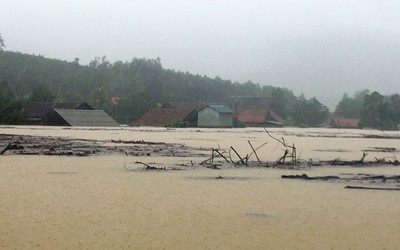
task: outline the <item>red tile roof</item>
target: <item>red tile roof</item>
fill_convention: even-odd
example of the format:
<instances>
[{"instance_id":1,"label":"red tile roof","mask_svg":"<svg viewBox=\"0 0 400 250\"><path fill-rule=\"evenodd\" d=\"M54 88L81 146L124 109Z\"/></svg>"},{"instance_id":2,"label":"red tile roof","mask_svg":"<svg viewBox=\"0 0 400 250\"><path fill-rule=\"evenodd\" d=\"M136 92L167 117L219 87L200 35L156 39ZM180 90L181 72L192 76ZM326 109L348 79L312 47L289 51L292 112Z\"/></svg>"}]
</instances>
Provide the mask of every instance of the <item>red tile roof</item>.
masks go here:
<instances>
[{"instance_id":1,"label":"red tile roof","mask_svg":"<svg viewBox=\"0 0 400 250\"><path fill-rule=\"evenodd\" d=\"M176 121L184 121L191 113L195 111L194 109L190 108L162 108L158 109L153 109L149 111L142 116L133 123L133 125L138 126L147 126L164 127L173 123Z\"/></svg>"},{"instance_id":2,"label":"red tile roof","mask_svg":"<svg viewBox=\"0 0 400 250\"><path fill-rule=\"evenodd\" d=\"M268 124L276 126L280 126L284 125L285 121L280 116L273 112L269 110L265 109L247 109L245 110L239 110L237 114L237 119L238 121L248 125L249 126L264 126Z\"/></svg>"},{"instance_id":3,"label":"red tile roof","mask_svg":"<svg viewBox=\"0 0 400 250\"><path fill-rule=\"evenodd\" d=\"M242 110L238 112L237 117L238 121L245 123L265 123L268 117L268 110L262 109L250 109L246 110Z\"/></svg>"},{"instance_id":4,"label":"red tile roof","mask_svg":"<svg viewBox=\"0 0 400 250\"><path fill-rule=\"evenodd\" d=\"M358 119L348 118L332 118L329 124L330 126L338 128L358 128L359 122L359 120Z\"/></svg>"}]
</instances>

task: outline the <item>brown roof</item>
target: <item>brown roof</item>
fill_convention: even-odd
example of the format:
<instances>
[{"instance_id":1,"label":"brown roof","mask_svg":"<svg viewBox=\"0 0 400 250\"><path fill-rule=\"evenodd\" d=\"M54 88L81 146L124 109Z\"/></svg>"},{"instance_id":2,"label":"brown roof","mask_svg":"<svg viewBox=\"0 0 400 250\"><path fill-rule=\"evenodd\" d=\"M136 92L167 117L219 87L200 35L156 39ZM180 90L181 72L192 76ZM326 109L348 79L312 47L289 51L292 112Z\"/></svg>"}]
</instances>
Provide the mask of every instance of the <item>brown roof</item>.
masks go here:
<instances>
[{"instance_id":1,"label":"brown roof","mask_svg":"<svg viewBox=\"0 0 400 250\"><path fill-rule=\"evenodd\" d=\"M102 110L88 110L66 109L54 109L50 113L46 115L44 124L49 125L57 125L70 126L91 127L115 127L120 125L117 122Z\"/></svg>"},{"instance_id":2,"label":"brown roof","mask_svg":"<svg viewBox=\"0 0 400 250\"><path fill-rule=\"evenodd\" d=\"M280 116L273 112L269 110L265 109L245 109L247 110L242 110L238 111L237 118L240 122L250 125L264 125L267 123L273 123L276 125L283 125L284 121Z\"/></svg>"},{"instance_id":3,"label":"brown roof","mask_svg":"<svg viewBox=\"0 0 400 250\"><path fill-rule=\"evenodd\" d=\"M135 127L136 126L147 126L164 127L173 123L176 121L183 121L193 112L195 112L195 109L191 108L160 108L158 109L153 109L149 111L142 116L134 122Z\"/></svg>"},{"instance_id":4,"label":"brown roof","mask_svg":"<svg viewBox=\"0 0 400 250\"><path fill-rule=\"evenodd\" d=\"M264 109L249 109L245 110L242 110L238 112L237 117L238 121L245 123L265 123L265 122L267 119L268 115L268 111Z\"/></svg>"},{"instance_id":5,"label":"brown roof","mask_svg":"<svg viewBox=\"0 0 400 250\"><path fill-rule=\"evenodd\" d=\"M170 101L166 103L160 108L167 109L165 108L183 109L193 109L200 110L204 105L197 103L178 102L177 102Z\"/></svg>"},{"instance_id":6,"label":"brown roof","mask_svg":"<svg viewBox=\"0 0 400 250\"><path fill-rule=\"evenodd\" d=\"M65 102L61 103L47 102L33 102L31 103L25 107L25 111L29 119L30 118L42 118L54 108L65 109L76 109L83 105L84 105L89 108L84 108L93 110L94 109L84 102Z\"/></svg>"},{"instance_id":7,"label":"brown roof","mask_svg":"<svg viewBox=\"0 0 400 250\"><path fill-rule=\"evenodd\" d=\"M282 124L285 124L285 120L280 116L274 112L273 111L269 111L270 116L270 120L273 121L275 121Z\"/></svg>"},{"instance_id":8,"label":"brown roof","mask_svg":"<svg viewBox=\"0 0 400 250\"><path fill-rule=\"evenodd\" d=\"M358 119L350 118L332 118L329 124L331 126L338 128L358 128L359 122L359 120Z\"/></svg>"}]
</instances>

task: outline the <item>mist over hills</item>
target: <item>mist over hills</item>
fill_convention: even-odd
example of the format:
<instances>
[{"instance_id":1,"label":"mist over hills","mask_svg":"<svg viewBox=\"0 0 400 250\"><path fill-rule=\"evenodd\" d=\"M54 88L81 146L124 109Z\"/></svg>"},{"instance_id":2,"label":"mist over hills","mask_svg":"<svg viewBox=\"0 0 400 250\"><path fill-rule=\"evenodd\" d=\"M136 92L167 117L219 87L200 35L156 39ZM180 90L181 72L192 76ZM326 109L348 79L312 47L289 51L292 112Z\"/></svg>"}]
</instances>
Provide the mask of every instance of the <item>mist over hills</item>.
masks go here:
<instances>
[{"instance_id":1,"label":"mist over hills","mask_svg":"<svg viewBox=\"0 0 400 250\"><path fill-rule=\"evenodd\" d=\"M176 0L172 1L144 0L109 2L104 0L69 1L31 0L23 1L5 0L0 2L0 32L9 51L16 51L69 61L79 57L80 63L86 65L96 57L106 55L110 62L129 61L133 58L162 58L163 68L216 78L229 79L233 82L244 82L251 81L259 84L291 89L297 96L304 93L307 98L315 96L332 110L345 92L350 95L359 90L367 88L385 94L399 93L400 41L400 2L395 0L347 0L328 1L307 0L263 1L257 0L237 1L221 0L217 2L209 0L198 1Z\"/></svg>"},{"instance_id":2,"label":"mist over hills","mask_svg":"<svg viewBox=\"0 0 400 250\"><path fill-rule=\"evenodd\" d=\"M217 77L213 78L163 68L160 58L154 59L142 59L134 58L130 61L117 61L113 63L109 62L106 57L93 59L88 65L80 65L78 58L71 62L3 50L0 54L0 82L4 88L14 93L17 99L30 100L33 93L45 94L50 100L65 101L78 100L91 102L97 109L103 109L112 113L120 122L125 123L140 116L150 109L169 101L188 102L194 102L204 104L219 104L234 105L233 96L246 96L261 97L267 101L260 106L256 103L249 105L273 109L277 113L293 122L306 123L315 126L328 116L328 110L315 98L306 99L303 95L297 96L289 89L271 86L263 86L249 81L244 83L234 82ZM115 108L110 103L111 97L116 97L121 100Z\"/></svg>"}]
</instances>

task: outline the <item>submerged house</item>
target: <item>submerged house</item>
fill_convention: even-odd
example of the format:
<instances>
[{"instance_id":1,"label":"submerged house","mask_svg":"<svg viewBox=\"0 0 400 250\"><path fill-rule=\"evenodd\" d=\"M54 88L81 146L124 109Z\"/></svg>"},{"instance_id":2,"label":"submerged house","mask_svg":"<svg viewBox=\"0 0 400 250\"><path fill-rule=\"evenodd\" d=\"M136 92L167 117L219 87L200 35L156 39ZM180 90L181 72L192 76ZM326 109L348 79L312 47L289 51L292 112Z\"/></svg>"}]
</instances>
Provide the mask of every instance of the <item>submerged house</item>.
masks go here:
<instances>
[{"instance_id":1,"label":"submerged house","mask_svg":"<svg viewBox=\"0 0 400 250\"><path fill-rule=\"evenodd\" d=\"M337 118L333 117L328 120L327 125L328 127L337 128L359 128L359 121L358 119L350 118Z\"/></svg>"},{"instance_id":2,"label":"submerged house","mask_svg":"<svg viewBox=\"0 0 400 250\"><path fill-rule=\"evenodd\" d=\"M242 123L249 127L265 127L263 126L272 127L283 127L285 123L285 120L275 113L273 111L265 109L246 109L244 110L239 110L237 113L237 120Z\"/></svg>"},{"instance_id":3,"label":"submerged house","mask_svg":"<svg viewBox=\"0 0 400 250\"><path fill-rule=\"evenodd\" d=\"M146 126L163 127L170 126L177 122L185 122L187 126L191 127L196 126L197 120L197 110L192 108L159 108L157 109L152 109L133 122L133 126Z\"/></svg>"},{"instance_id":4,"label":"submerged house","mask_svg":"<svg viewBox=\"0 0 400 250\"><path fill-rule=\"evenodd\" d=\"M83 102L64 102L60 103L48 102L33 102L26 106L25 105L26 120L26 124L33 125L42 125L43 118L50 112L54 109L62 109L83 110L93 110L95 109L88 104L89 103Z\"/></svg>"},{"instance_id":5,"label":"submerged house","mask_svg":"<svg viewBox=\"0 0 400 250\"><path fill-rule=\"evenodd\" d=\"M68 126L91 127L115 127L120 125L117 122L102 110L85 110L63 109L53 109L43 118L42 123L43 125L56 126Z\"/></svg>"},{"instance_id":6,"label":"submerged house","mask_svg":"<svg viewBox=\"0 0 400 250\"><path fill-rule=\"evenodd\" d=\"M150 110L137 119L131 124L134 126L150 126L159 127L174 126L180 123L185 126L190 127L197 127L197 120L198 110L200 110L203 105L196 103L170 102L172 101L166 103L160 108Z\"/></svg>"},{"instance_id":7,"label":"submerged house","mask_svg":"<svg viewBox=\"0 0 400 250\"><path fill-rule=\"evenodd\" d=\"M229 128L233 127L233 111L230 109L222 105L209 105L201 109L198 113L198 127L225 127Z\"/></svg>"}]
</instances>

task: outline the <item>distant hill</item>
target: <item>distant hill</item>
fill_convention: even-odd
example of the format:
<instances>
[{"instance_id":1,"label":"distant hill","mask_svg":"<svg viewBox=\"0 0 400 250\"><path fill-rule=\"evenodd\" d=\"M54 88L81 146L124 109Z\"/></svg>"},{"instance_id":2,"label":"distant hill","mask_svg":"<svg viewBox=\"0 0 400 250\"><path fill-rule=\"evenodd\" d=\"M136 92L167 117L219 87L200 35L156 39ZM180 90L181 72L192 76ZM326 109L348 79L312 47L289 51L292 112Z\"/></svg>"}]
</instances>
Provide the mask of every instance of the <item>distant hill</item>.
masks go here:
<instances>
[{"instance_id":1,"label":"distant hill","mask_svg":"<svg viewBox=\"0 0 400 250\"><path fill-rule=\"evenodd\" d=\"M163 68L159 58L155 59L135 58L128 62L117 61L112 63L105 58L96 58L87 65L80 65L78 59L71 62L46 58L42 56L24 54L10 51L1 51L0 56L0 82L5 82L12 86L18 98L24 98L30 95L35 88L45 88L51 91L58 101L87 101L97 108L106 110L120 122L139 116L151 108L168 101L191 102L210 104L226 104L232 107L235 103L235 96L245 96L264 97L267 101L263 104L285 118L289 117L298 99L289 89L270 86L262 86L252 82L240 83L222 79L218 77L212 78ZM111 105L111 97L118 97L120 101L116 107Z\"/></svg>"}]
</instances>

